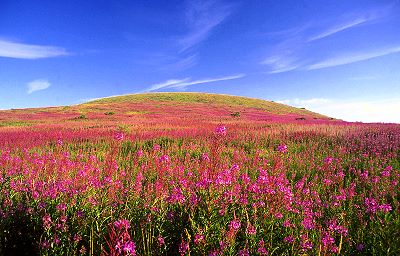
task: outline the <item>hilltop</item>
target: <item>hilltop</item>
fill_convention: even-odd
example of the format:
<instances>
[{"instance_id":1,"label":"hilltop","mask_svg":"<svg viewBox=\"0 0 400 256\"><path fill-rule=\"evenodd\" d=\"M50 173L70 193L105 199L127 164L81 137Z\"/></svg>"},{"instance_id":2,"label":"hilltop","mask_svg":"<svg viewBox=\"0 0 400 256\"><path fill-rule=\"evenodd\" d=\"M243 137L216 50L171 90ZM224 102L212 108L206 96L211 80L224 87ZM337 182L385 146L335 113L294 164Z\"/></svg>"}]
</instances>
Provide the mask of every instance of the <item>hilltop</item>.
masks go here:
<instances>
[{"instance_id":1,"label":"hilltop","mask_svg":"<svg viewBox=\"0 0 400 256\"><path fill-rule=\"evenodd\" d=\"M222 94L200 93L193 93L189 92L185 93L179 92L169 92L167 93L154 93L132 94L109 97L98 99L86 103L86 105L105 104L105 103L110 104L136 103L143 102L153 102L179 104L205 104L220 107L242 108L255 109L259 109L274 114L296 114L315 117L327 117L301 108L297 108L271 101L268 101L260 99L229 95Z\"/></svg>"},{"instance_id":2,"label":"hilltop","mask_svg":"<svg viewBox=\"0 0 400 256\"><path fill-rule=\"evenodd\" d=\"M96 99L85 103L69 106L7 110L0 112L0 127L32 126L40 124L78 126L93 126L93 122L99 125L111 126L116 123L133 124L153 122L157 120L162 123L178 121L190 123L203 122L223 122L228 123L232 122L241 123L250 121L255 122L312 122L331 121L332 119L323 115L301 108L297 108L271 101L237 96L202 93L145 93L141 94L133 94Z\"/></svg>"}]
</instances>

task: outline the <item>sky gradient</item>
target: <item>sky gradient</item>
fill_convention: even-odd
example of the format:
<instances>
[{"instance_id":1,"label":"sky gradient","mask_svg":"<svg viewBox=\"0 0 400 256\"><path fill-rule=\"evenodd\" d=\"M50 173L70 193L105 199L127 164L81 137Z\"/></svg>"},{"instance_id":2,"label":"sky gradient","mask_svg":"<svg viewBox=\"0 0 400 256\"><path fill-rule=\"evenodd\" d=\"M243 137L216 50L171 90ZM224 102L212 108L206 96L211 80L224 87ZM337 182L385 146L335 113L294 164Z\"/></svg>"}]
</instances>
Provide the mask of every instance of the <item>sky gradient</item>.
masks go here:
<instances>
[{"instance_id":1,"label":"sky gradient","mask_svg":"<svg viewBox=\"0 0 400 256\"><path fill-rule=\"evenodd\" d=\"M187 91L231 94L272 100L298 107L302 107L337 118L352 121L377 122L400 122L400 1L339 0L335 1L195 1L130 1L126 0L106 1L97 0L77 1L58 1L44 0L40 2L19 0L0 0L0 109L77 104L95 98L132 93L159 91Z\"/></svg>"}]
</instances>

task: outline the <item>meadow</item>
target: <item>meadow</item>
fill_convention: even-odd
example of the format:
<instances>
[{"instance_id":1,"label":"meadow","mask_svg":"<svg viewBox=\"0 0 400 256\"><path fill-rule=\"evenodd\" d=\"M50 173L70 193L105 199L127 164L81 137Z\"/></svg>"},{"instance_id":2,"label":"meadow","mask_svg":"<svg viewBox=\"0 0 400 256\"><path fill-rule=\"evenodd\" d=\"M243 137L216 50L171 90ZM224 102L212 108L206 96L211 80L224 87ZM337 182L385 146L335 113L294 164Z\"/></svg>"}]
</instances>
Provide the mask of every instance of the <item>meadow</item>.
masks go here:
<instances>
[{"instance_id":1,"label":"meadow","mask_svg":"<svg viewBox=\"0 0 400 256\"><path fill-rule=\"evenodd\" d=\"M351 123L333 119L302 109L293 108L277 103L237 97L206 94L174 93L158 93L108 98L74 106L50 108L0 111L0 255L400 255L400 125Z\"/></svg>"}]
</instances>

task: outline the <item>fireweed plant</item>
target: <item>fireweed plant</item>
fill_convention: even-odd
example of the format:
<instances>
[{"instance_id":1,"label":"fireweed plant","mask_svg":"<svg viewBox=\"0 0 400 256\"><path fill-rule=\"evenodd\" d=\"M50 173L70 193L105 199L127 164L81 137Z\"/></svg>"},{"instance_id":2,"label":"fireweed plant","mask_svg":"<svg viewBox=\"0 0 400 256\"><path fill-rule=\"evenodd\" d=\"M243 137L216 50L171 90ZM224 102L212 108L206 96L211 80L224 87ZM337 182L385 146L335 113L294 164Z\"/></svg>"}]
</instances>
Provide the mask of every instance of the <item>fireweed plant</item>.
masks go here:
<instances>
[{"instance_id":1,"label":"fireweed plant","mask_svg":"<svg viewBox=\"0 0 400 256\"><path fill-rule=\"evenodd\" d=\"M263 117L256 111L244 113L242 109L226 110L227 118L198 118L183 113L180 117L150 113L146 118L130 114L133 120L126 118L123 125L111 125L119 115L118 108L113 115L96 114L104 122L96 127L95 114L87 114L87 119L76 121L73 113L55 114L53 118L64 121L64 125L52 124L44 114L41 123L22 127L0 127L0 255L284 255L400 255L400 184L400 126L392 124L369 124L349 123L333 120L297 119L290 115ZM239 118L230 117L232 111L242 112Z\"/></svg>"}]
</instances>

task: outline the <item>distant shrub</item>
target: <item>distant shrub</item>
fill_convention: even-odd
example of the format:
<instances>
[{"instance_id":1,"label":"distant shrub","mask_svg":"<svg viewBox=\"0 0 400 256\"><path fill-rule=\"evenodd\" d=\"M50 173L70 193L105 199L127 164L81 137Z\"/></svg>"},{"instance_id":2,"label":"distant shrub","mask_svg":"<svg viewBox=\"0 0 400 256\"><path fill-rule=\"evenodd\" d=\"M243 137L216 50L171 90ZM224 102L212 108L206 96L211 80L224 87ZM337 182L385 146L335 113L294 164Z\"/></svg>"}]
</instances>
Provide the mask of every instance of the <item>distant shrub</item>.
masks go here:
<instances>
[{"instance_id":1,"label":"distant shrub","mask_svg":"<svg viewBox=\"0 0 400 256\"><path fill-rule=\"evenodd\" d=\"M86 115L84 114L82 114L78 116L74 118L74 119L78 120L87 119Z\"/></svg>"},{"instance_id":2,"label":"distant shrub","mask_svg":"<svg viewBox=\"0 0 400 256\"><path fill-rule=\"evenodd\" d=\"M121 132L128 134L131 132L131 127L127 124L118 124L117 129L120 133Z\"/></svg>"},{"instance_id":3,"label":"distant shrub","mask_svg":"<svg viewBox=\"0 0 400 256\"><path fill-rule=\"evenodd\" d=\"M295 120L306 120L306 118L304 117L299 117L295 118Z\"/></svg>"},{"instance_id":4,"label":"distant shrub","mask_svg":"<svg viewBox=\"0 0 400 256\"><path fill-rule=\"evenodd\" d=\"M114 115L115 113L111 111L110 112L106 112L103 114L108 115Z\"/></svg>"},{"instance_id":5,"label":"distant shrub","mask_svg":"<svg viewBox=\"0 0 400 256\"><path fill-rule=\"evenodd\" d=\"M240 115L240 112L235 112L231 113L231 116L234 117L240 117L241 113Z\"/></svg>"}]
</instances>

